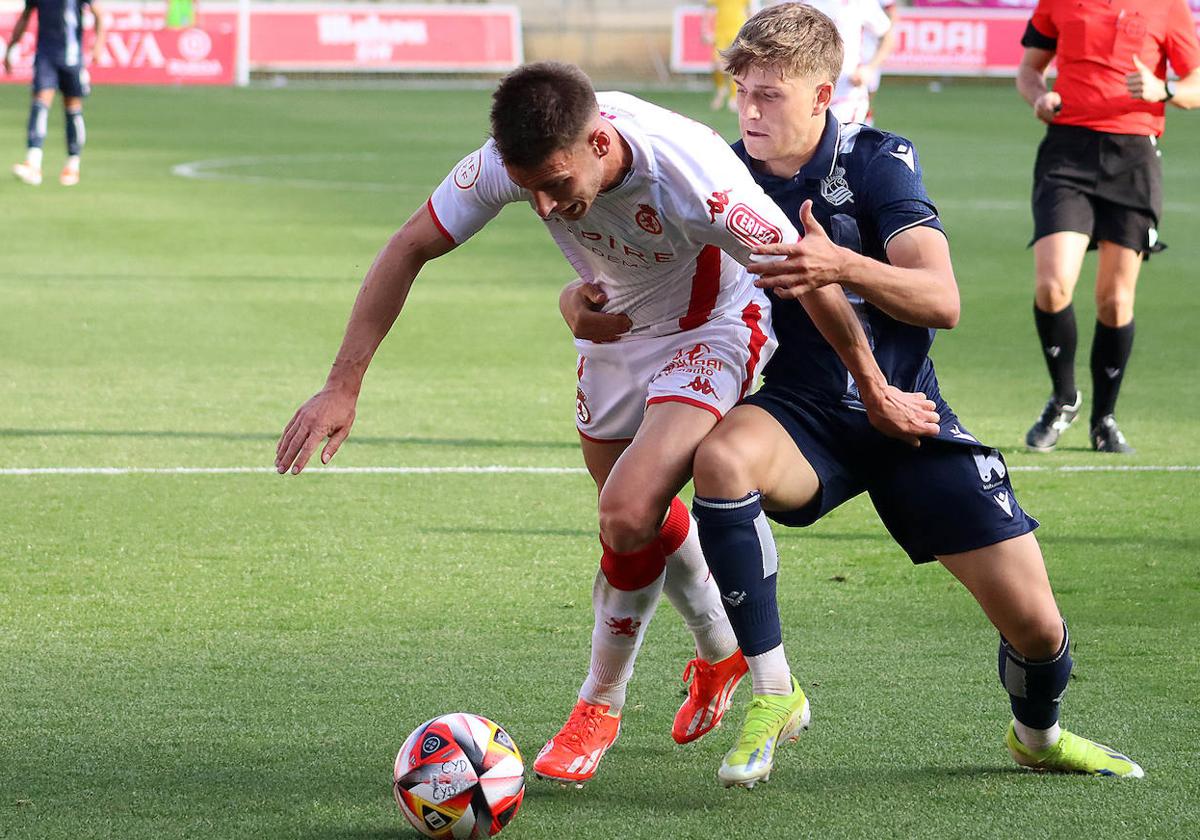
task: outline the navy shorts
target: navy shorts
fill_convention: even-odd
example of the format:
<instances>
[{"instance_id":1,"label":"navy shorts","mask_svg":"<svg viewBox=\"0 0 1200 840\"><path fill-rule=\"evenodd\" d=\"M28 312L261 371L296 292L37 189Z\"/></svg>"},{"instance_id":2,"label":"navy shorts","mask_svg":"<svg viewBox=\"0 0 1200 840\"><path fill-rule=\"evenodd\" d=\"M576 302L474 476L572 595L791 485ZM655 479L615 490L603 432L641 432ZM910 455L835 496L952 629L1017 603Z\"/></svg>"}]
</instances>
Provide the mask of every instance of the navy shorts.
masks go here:
<instances>
[{"instance_id":1,"label":"navy shorts","mask_svg":"<svg viewBox=\"0 0 1200 840\"><path fill-rule=\"evenodd\" d=\"M57 61L50 57L39 54L35 56L32 83L33 92L58 89L66 97L86 97L90 92L89 75L83 64L69 65Z\"/></svg>"},{"instance_id":2,"label":"navy shorts","mask_svg":"<svg viewBox=\"0 0 1200 840\"><path fill-rule=\"evenodd\" d=\"M764 388L743 401L769 412L789 434L816 473L821 485L817 498L804 508L788 511L765 511L768 517L787 526L802 527L814 523L826 513L859 494L867 492L883 524L915 563L931 562L938 555L954 554L989 546L1033 531L1039 523L1022 510L1015 498L1002 454L973 438L938 394L931 394L942 421L938 438L926 438L915 448L882 435L871 426L864 411L803 397L784 390Z\"/></svg>"}]
</instances>

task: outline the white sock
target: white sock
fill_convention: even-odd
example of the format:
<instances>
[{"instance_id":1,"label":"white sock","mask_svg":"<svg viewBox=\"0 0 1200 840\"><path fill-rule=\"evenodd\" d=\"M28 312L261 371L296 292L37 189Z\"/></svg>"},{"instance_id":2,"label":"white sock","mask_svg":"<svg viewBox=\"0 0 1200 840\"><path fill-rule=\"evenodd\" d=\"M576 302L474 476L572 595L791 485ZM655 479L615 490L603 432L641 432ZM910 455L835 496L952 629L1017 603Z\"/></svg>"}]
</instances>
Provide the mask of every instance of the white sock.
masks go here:
<instances>
[{"instance_id":1,"label":"white sock","mask_svg":"<svg viewBox=\"0 0 1200 840\"><path fill-rule=\"evenodd\" d=\"M77 172L80 170L80 156L74 155L67 158L65 166L68 169Z\"/></svg>"},{"instance_id":2,"label":"white sock","mask_svg":"<svg viewBox=\"0 0 1200 840\"><path fill-rule=\"evenodd\" d=\"M1061 728L1057 722L1048 729L1037 729L1026 726L1019 721L1014 720L1014 729L1019 741L1031 750L1038 751L1044 750L1054 745L1059 739L1061 735Z\"/></svg>"},{"instance_id":3,"label":"white sock","mask_svg":"<svg viewBox=\"0 0 1200 840\"><path fill-rule=\"evenodd\" d=\"M694 638L698 657L711 664L726 659L737 650L738 644L720 597L719 589L709 571L701 550L695 521L689 516L689 529L686 537L677 551L667 557L666 574L663 590L674 607L681 615Z\"/></svg>"},{"instance_id":4,"label":"white sock","mask_svg":"<svg viewBox=\"0 0 1200 840\"><path fill-rule=\"evenodd\" d=\"M752 679L753 694L788 695L793 692L790 668L782 645L777 646L761 654L753 656L745 656Z\"/></svg>"},{"instance_id":5,"label":"white sock","mask_svg":"<svg viewBox=\"0 0 1200 840\"><path fill-rule=\"evenodd\" d=\"M43 149L38 147L28 147L26 157L26 164L35 169L40 169L42 164L43 156Z\"/></svg>"},{"instance_id":6,"label":"white sock","mask_svg":"<svg viewBox=\"0 0 1200 840\"><path fill-rule=\"evenodd\" d=\"M662 592L665 572L649 585L635 591L623 591L612 586L601 571L597 575L593 590L593 602L595 618L589 673L578 695L589 704L609 704L611 713L617 713L624 705L627 685L632 675L637 654Z\"/></svg>"}]
</instances>

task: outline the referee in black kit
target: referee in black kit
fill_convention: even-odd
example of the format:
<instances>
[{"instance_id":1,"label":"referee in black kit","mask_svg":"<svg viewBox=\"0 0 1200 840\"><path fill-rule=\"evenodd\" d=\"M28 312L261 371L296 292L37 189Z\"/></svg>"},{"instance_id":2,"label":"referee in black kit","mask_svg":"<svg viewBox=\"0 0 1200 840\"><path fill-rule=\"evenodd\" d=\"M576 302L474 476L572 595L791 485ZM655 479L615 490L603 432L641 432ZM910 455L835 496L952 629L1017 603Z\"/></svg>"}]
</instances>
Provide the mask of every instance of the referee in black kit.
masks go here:
<instances>
[{"instance_id":1,"label":"referee in black kit","mask_svg":"<svg viewBox=\"0 0 1200 840\"><path fill-rule=\"evenodd\" d=\"M1156 139L1164 130L1166 103L1186 109L1200 105L1200 44L1186 0L1039 0L1022 40L1025 51L1017 76L1017 89L1049 129L1037 152L1032 199L1036 282L1034 318L1054 389L1048 403L1025 437L1028 450L1049 453L1080 412L1083 398L1075 383L1074 367L1077 333L1072 297L1087 249L1099 248L1096 295L1097 319L1090 360L1093 388L1090 418L1090 446L1099 452L1133 452L1115 422L1114 409L1134 338L1134 294L1141 262L1163 247L1156 236L1162 209L1161 161ZM1058 76L1052 91L1046 86L1046 69L1057 58ZM1180 80L1168 82L1167 63Z\"/></svg>"}]
</instances>

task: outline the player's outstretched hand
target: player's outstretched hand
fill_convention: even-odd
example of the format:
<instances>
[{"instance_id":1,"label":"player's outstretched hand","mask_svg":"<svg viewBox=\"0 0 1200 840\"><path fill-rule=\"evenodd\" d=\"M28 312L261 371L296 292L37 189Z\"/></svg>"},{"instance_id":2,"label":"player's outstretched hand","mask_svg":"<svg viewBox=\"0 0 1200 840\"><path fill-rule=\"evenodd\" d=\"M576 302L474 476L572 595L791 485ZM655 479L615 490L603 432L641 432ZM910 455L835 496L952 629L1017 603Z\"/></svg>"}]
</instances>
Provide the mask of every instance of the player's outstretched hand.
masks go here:
<instances>
[{"instance_id":1,"label":"player's outstretched hand","mask_svg":"<svg viewBox=\"0 0 1200 840\"><path fill-rule=\"evenodd\" d=\"M1160 102L1166 100L1166 89L1165 82L1157 77L1135 54L1132 59L1136 70L1126 76L1126 86L1132 98L1152 102Z\"/></svg>"},{"instance_id":2,"label":"player's outstretched hand","mask_svg":"<svg viewBox=\"0 0 1200 840\"><path fill-rule=\"evenodd\" d=\"M812 200L806 200L800 208L800 219L804 235L799 242L759 246L754 249L754 255L769 258L754 261L748 268L749 272L760 275L754 284L760 288L773 289L778 297L797 298L806 293L841 280L845 272L845 250L834 243L812 213Z\"/></svg>"},{"instance_id":3,"label":"player's outstretched hand","mask_svg":"<svg viewBox=\"0 0 1200 840\"><path fill-rule=\"evenodd\" d=\"M1037 99L1034 104L1034 112L1038 119L1048 124L1052 123L1055 117L1062 109L1062 96L1055 91L1048 91Z\"/></svg>"},{"instance_id":4,"label":"player's outstretched hand","mask_svg":"<svg viewBox=\"0 0 1200 840\"><path fill-rule=\"evenodd\" d=\"M606 293L597 285L579 279L565 287L560 296L560 311L572 333L576 338L599 343L615 342L632 328L632 320L624 314L602 312L602 308L608 299Z\"/></svg>"},{"instance_id":5,"label":"player's outstretched hand","mask_svg":"<svg viewBox=\"0 0 1200 840\"><path fill-rule=\"evenodd\" d=\"M321 461L325 464L329 462L348 435L355 418L357 397L354 393L326 387L303 404L296 412L286 427L277 445L275 468L281 475L290 472L297 474L302 471L321 442L328 437L329 441L322 451Z\"/></svg>"},{"instance_id":6,"label":"player's outstretched hand","mask_svg":"<svg viewBox=\"0 0 1200 840\"><path fill-rule=\"evenodd\" d=\"M869 421L881 433L909 444L915 447L920 445L920 437L935 436L940 432L939 417L934 402L928 399L924 393L909 393L889 385L876 395L863 398Z\"/></svg>"},{"instance_id":7,"label":"player's outstretched hand","mask_svg":"<svg viewBox=\"0 0 1200 840\"><path fill-rule=\"evenodd\" d=\"M12 75L12 56L11 49L5 49L3 57L3 68L6 75Z\"/></svg>"}]
</instances>

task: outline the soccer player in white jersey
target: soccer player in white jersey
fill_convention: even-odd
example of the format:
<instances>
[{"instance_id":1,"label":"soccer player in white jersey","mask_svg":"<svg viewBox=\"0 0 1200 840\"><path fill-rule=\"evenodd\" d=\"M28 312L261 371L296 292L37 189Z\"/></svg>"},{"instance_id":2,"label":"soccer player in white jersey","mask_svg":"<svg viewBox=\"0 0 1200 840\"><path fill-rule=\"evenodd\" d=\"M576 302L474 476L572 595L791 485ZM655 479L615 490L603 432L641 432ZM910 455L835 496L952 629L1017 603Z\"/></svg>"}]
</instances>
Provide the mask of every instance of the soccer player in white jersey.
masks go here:
<instances>
[{"instance_id":1,"label":"soccer player in white jersey","mask_svg":"<svg viewBox=\"0 0 1200 840\"><path fill-rule=\"evenodd\" d=\"M829 110L842 124L857 123L869 124L871 107L870 99L873 84L877 87L880 67L890 51L891 43L886 44L886 49L874 49L891 29L892 19L882 6L880 0L804 0L808 4L827 15L834 23L843 41L844 49L842 69L836 84ZM863 52L869 41L874 53L868 56Z\"/></svg>"},{"instance_id":2,"label":"soccer player in white jersey","mask_svg":"<svg viewBox=\"0 0 1200 840\"><path fill-rule=\"evenodd\" d=\"M626 314L630 333L615 343L579 342L577 420L585 462L599 489L601 567L593 589L595 620L590 671L567 722L539 754L534 772L560 782L580 784L591 777L619 732L621 709L638 648L661 593L665 591L695 637L697 653L684 674L693 679L671 733L678 742L692 741L716 727L747 668L702 555L690 514L676 495L689 478L694 449L722 415L744 395L774 347L765 297L741 270L755 245L797 240L797 232L719 136L697 123L624 94L594 92L587 77L575 66L548 62L521 67L503 79L493 97L492 138L458 165L377 256L364 281L324 388L297 410L277 445L276 469L299 474L325 437L321 460L327 464L349 433L361 384L370 359L394 321L421 266L467 240L509 203L529 202L580 277L607 298L606 310ZM839 290L823 290L804 299L814 320L867 390L872 420L898 437L920 434L926 402L885 385L855 314Z\"/></svg>"}]
</instances>

